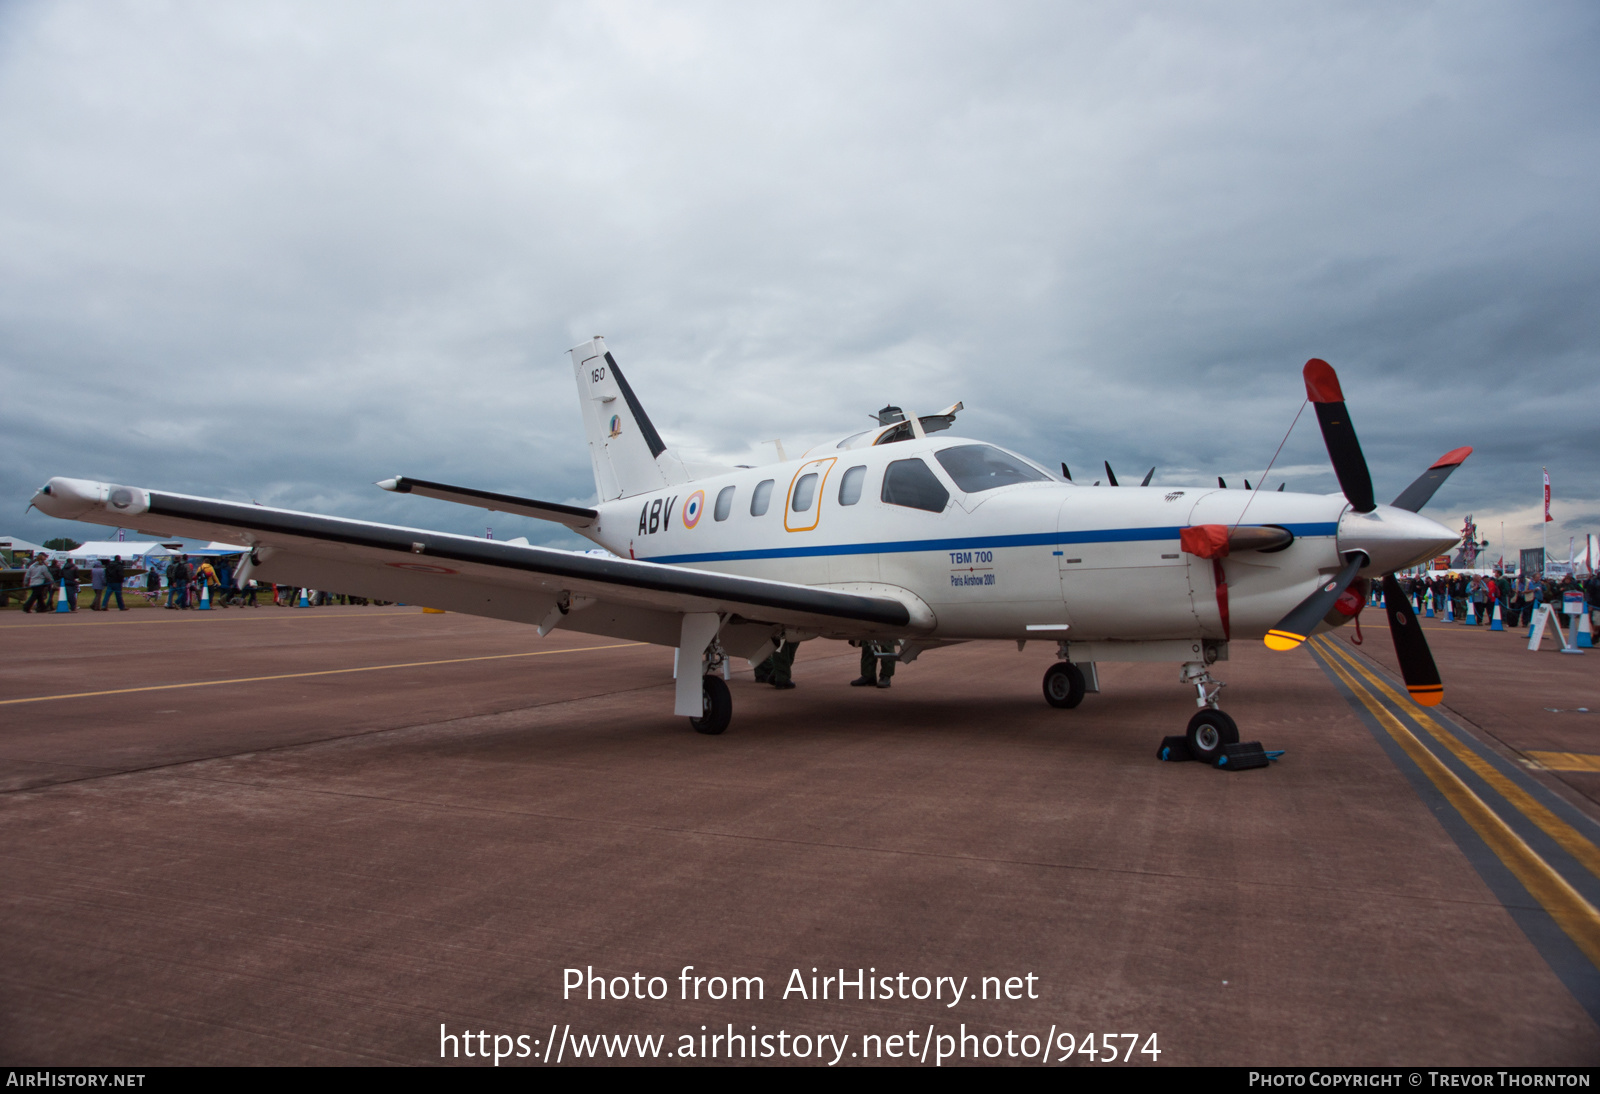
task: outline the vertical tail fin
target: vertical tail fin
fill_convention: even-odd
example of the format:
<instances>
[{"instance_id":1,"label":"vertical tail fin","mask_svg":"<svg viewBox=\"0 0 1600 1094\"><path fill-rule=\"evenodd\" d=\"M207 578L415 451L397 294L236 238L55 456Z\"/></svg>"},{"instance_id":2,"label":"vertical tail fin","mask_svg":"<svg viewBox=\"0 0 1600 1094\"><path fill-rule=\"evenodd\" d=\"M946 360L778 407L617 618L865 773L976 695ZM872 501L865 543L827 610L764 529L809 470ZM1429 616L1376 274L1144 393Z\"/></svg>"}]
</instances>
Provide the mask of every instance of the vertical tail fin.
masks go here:
<instances>
[{"instance_id":1,"label":"vertical tail fin","mask_svg":"<svg viewBox=\"0 0 1600 1094\"><path fill-rule=\"evenodd\" d=\"M601 337L597 337L571 350L581 407L599 498L602 502L686 482L690 477L681 459L665 445Z\"/></svg>"}]
</instances>

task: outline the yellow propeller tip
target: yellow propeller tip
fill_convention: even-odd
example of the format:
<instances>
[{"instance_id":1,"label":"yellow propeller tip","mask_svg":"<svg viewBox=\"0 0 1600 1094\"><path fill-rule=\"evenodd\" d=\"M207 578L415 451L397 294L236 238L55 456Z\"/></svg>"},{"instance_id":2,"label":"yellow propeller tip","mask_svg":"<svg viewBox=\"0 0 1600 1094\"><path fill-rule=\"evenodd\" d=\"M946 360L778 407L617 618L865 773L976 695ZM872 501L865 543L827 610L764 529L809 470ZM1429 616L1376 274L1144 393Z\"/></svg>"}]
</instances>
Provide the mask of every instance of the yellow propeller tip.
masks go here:
<instances>
[{"instance_id":1,"label":"yellow propeller tip","mask_svg":"<svg viewBox=\"0 0 1600 1094\"><path fill-rule=\"evenodd\" d=\"M1295 649L1304 642L1305 637L1296 635L1286 632L1273 630L1268 632L1263 641L1268 648L1277 651L1289 651Z\"/></svg>"},{"instance_id":2,"label":"yellow propeller tip","mask_svg":"<svg viewBox=\"0 0 1600 1094\"><path fill-rule=\"evenodd\" d=\"M1442 700L1443 690L1441 685L1412 688L1407 687L1412 700L1419 705L1431 707L1440 704Z\"/></svg>"}]
</instances>

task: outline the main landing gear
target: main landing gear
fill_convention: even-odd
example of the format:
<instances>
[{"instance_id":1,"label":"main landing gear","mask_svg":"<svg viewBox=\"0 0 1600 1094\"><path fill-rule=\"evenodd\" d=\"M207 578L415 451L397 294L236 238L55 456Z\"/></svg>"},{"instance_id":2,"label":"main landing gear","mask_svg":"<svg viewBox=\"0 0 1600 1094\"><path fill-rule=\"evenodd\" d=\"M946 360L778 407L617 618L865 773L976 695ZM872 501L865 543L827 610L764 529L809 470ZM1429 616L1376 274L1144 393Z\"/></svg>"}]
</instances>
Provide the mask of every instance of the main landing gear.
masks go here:
<instances>
[{"instance_id":1,"label":"main landing gear","mask_svg":"<svg viewBox=\"0 0 1600 1094\"><path fill-rule=\"evenodd\" d=\"M1086 692L1086 680L1081 670L1069 661L1058 661L1049 668L1043 677L1043 692L1048 703L1055 708L1074 708L1080 704Z\"/></svg>"},{"instance_id":2,"label":"main landing gear","mask_svg":"<svg viewBox=\"0 0 1600 1094\"><path fill-rule=\"evenodd\" d=\"M700 734L717 735L725 731L731 720L731 695L726 683L719 676L705 675L702 682L702 716L689 718L691 726Z\"/></svg>"}]
</instances>

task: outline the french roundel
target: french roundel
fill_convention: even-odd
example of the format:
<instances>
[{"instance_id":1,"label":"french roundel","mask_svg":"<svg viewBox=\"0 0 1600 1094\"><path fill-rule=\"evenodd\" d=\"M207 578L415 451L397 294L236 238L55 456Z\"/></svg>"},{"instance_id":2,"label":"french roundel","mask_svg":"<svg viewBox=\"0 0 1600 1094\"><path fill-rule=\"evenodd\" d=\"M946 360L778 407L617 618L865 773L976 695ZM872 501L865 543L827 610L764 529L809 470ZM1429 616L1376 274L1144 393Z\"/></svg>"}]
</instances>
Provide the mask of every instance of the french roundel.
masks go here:
<instances>
[{"instance_id":1,"label":"french roundel","mask_svg":"<svg viewBox=\"0 0 1600 1094\"><path fill-rule=\"evenodd\" d=\"M692 530L697 524L701 516L705 501L704 491L695 491L685 502L682 513L682 520L685 527Z\"/></svg>"}]
</instances>

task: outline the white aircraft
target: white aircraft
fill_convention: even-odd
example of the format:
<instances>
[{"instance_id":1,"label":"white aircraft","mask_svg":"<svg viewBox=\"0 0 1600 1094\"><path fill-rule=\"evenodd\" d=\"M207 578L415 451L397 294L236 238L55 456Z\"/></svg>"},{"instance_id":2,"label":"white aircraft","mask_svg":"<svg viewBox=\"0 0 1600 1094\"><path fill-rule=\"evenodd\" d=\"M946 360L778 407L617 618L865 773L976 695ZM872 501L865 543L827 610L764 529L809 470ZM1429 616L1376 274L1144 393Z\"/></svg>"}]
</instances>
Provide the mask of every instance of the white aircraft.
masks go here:
<instances>
[{"instance_id":1,"label":"white aircraft","mask_svg":"<svg viewBox=\"0 0 1600 1094\"><path fill-rule=\"evenodd\" d=\"M674 709L703 733L721 733L730 722L731 698L720 671L729 655L762 660L782 642L816 637L896 642L901 663L933 648L971 640L1052 641L1057 657L1044 676L1044 696L1053 707L1073 707L1098 686L1097 661L1172 661L1198 698L1186 739L1194 756L1214 762L1237 737L1235 722L1218 707L1212 665L1227 658L1231 638L1263 638L1273 649L1293 649L1312 633L1343 624L1365 605L1368 576L1384 575L1387 608L1407 684L1420 702L1437 702L1443 691L1430 652L1392 573L1449 549L1458 537L1416 512L1471 450L1459 449L1442 458L1388 507L1374 504L1371 482L1332 367L1313 359L1304 373L1344 495L1158 487L1096 488L1077 485L1008 450L947 432L962 404L922 417L885 413L877 425L772 466L728 468L695 474L666 446L600 337L570 351L600 500L589 509L402 477L377 484L386 489L561 523L604 547L611 558L75 479L53 477L32 503L52 516L248 546L237 575L534 624L542 635L557 627L675 647L679 656Z\"/></svg>"}]
</instances>

